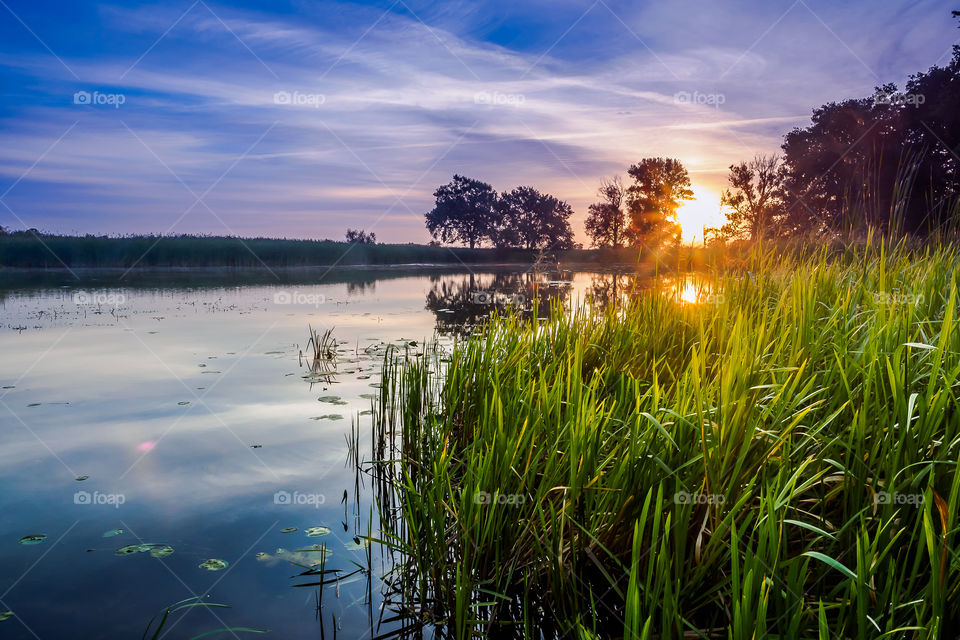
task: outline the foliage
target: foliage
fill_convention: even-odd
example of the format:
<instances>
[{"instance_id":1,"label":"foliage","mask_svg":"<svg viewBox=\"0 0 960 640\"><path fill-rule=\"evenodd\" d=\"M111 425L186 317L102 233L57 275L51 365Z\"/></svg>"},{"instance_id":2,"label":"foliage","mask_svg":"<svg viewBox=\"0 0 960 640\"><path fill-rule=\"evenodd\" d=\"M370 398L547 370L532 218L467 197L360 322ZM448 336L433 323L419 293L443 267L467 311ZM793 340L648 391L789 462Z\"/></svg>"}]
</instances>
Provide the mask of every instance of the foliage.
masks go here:
<instances>
[{"instance_id":1,"label":"foliage","mask_svg":"<svg viewBox=\"0 0 960 640\"><path fill-rule=\"evenodd\" d=\"M737 238L746 234L752 241L777 232L777 225L784 215L783 170L779 156L756 155L752 161L731 165L729 179L731 187L722 193L721 206L729 209L725 212L727 220L722 229L726 236Z\"/></svg>"},{"instance_id":2,"label":"foliage","mask_svg":"<svg viewBox=\"0 0 960 640\"><path fill-rule=\"evenodd\" d=\"M960 162L956 153L960 145L960 46L956 46L950 63L911 76L902 92L892 83L877 87L873 96L829 103L814 110L811 125L788 132L783 143L787 197L785 231L792 233L842 233L876 226L890 233L932 233L957 220L960 191Z\"/></svg>"},{"instance_id":3,"label":"foliage","mask_svg":"<svg viewBox=\"0 0 960 640\"><path fill-rule=\"evenodd\" d=\"M434 192L435 208L426 214L426 224L431 235L445 243L454 242L465 243L472 249L486 240L490 239L495 227L494 209L496 202L496 193L489 184L455 174L450 183L441 186Z\"/></svg>"},{"instance_id":4,"label":"foliage","mask_svg":"<svg viewBox=\"0 0 960 640\"><path fill-rule=\"evenodd\" d=\"M362 230L356 230L348 228L346 232L346 242L353 244L368 244L372 245L376 244L376 234L372 232L366 233Z\"/></svg>"},{"instance_id":5,"label":"foliage","mask_svg":"<svg viewBox=\"0 0 960 640\"><path fill-rule=\"evenodd\" d=\"M375 436L384 448L377 456L392 472L396 508L383 512L387 540L409 558L393 576L406 592L408 609L437 624L439 637L726 637L730 639L944 638L960 624L960 566L957 537L960 519L960 400L960 330L956 318L960 254L948 245L916 250L869 241L862 249L817 250L811 255L771 248L750 254L739 268L701 276L699 303L681 304L670 293L647 292L624 308L564 310L555 307L550 322L506 316L443 355L388 359Z\"/></svg>"},{"instance_id":6,"label":"foliage","mask_svg":"<svg viewBox=\"0 0 960 640\"><path fill-rule=\"evenodd\" d=\"M530 251L542 249L568 249L573 247L573 233L569 220L573 213L570 205L549 194L544 194L531 187L521 186L500 195L495 208L497 229L493 235L497 247L519 247Z\"/></svg>"},{"instance_id":7,"label":"foliage","mask_svg":"<svg viewBox=\"0 0 960 640\"><path fill-rule=\"evenodd\" d=\"M590 205L585 225L586 231L595 247L612 247L616 249L620 248L624 241L624 234L626 223L624 205L626 189L618 175L611 179L602 181L598 190L599 202Z\"/></svg>"},{"instance_id":8,"label":"foliage","mask_svg":"<svg viewBox=\"0 0 960 640\"><path fill-rule=\"evenodd\" d=\"M646 158L628 168L628 174L634 181L627 189L627 204L630 217L630 223L627 234L634 244L641 243L650 247L659 247L679 237L680 229L676 221L676 212L682 202L693 198L689 174L680 161L673 158Z\"/></svg>"}]
</instances>

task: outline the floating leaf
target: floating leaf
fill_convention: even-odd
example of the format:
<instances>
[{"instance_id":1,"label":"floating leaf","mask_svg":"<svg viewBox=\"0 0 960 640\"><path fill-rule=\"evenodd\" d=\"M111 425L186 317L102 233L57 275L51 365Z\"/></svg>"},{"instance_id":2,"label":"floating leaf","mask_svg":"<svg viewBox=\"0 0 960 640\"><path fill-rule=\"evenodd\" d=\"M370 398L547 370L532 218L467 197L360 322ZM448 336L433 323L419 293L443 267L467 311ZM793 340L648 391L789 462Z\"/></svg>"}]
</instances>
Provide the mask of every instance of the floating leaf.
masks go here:
<instances>
[{"instance_id":1,"label":"floating leaf","mask_svg":"<svg viewBox=\"0 0 960 640\"><path fill-rule=\"evenodd\" d=\"M319 402L327 403L335 405L344 405L349 404L338 396L327 395L329 396L322 396L318 398Z\"/></svg>"},{"instance_id":2,"label":"floating leaf","mask_svg":"<svg viewBox=\"0 0 960 640\"><path fill-rule=\"evenodd\" d=\"M262 448L262 445L256 444L255 445L251 445L251 448L256 449Z\"/></svg>"},{"instance_id":3,"label":"floating leaf","mask_svg":"<svg viewBox=\"0 0 960 640\"><path fill-rule=\"evenodd\" d=\"M190 402L188 401L181 401L177 403L180 406L185 406L190 404Z\"/></svg>"},{"instance_id":4,"label":"floating leaf","mask_svg":"<svg viewBox=\"0 0 960 640\"><path fill-rule=\"evenodd\" d=\"M309 419L316 420L328 420L335 421L341 420L345 417L340 414L324 414L324 415L313 417Z\"/></svg>"},{"instance_id":5,"label":"floating leaf","mask_svg":"<svg viewBox=\"0 0 960 640\"><path fill-rule=\"evenodd\" d=\"M124 547L120 548L115 551L115 555L122 556L126 555L130 555L141 551L140 545L129 545Z\"/></svg>"},{"instance_id":6,"label":"floating leaf","mask_svg":"<svg viewBox=\"0 0 960 640\"><path fill-rule=\"evenodd\" d=\"M47 536L46 534L30 534L19 539L19 544L24 545L36 545L41 543L46 540Z\"/></svg>"},{"instance_id":7,"label":"floating leaf","mask_svg":"<svg viewBox=\"0 0 960 640\"><path fill-rule=\"evenodd\" d=\"M0 621L4 621L10 618L14 615L12 611L6 611L4 612L0 612Z\"/></svg>"},{"instance_id":8,"label":"floating leaf","mask_svg":"<svg viewBox=\"0 0 960 640\"><path fill-rule=\"evenodd\" d=\"M330 528L323 526L319 526L315 527L312 527L305 529L305 534L309 537L318 537L329 534L332 530Z\"/></svg>"},{"instance_id":9,"label":"floating leaf","mask_svg":"<svg viewBox=\"0 0 960 640\"><path fill-rule=\"evenodd\" d=\"M297 531L297 527L290 527L281 530L281 533L289 533Z\"/></svg>"},{"instance_id":10,"label":"floating leaf","mask_svg":"<svg viewBox=\"0 0 960 640\"><path fill-rule=\"evenodd\" d=\"M103 533L102 537L107 538L116 536L124 533L124 529L112 529Z\"/></svg>"},{"instance_id":11,"label":"floating leaf","mask_svg":"<svg viewBox=\"0 0 960 640\"><path fill-rule=\"evenodd\" d=\"M166 545L153 549L150 551L150 555L155 558L164 558L170 556L175 552L174 548L168 545Z\"/></svg>"},{"instance_id":12,"label":"floating leaf","mask_svg":"<svg viewBox=\"0 0 960 640\"><path fill-rule=\"evenodd\" d=\"M228 562L218 559L209 559L199 565L198 564L199 568L205 569L211 571L218 571L223 569L228 566Z\"/></svg>"},{"instance_id":13,"label":"floating leaf","mask_svg":"<svg viewBox=\"0 0 960 640\"><path fill-rule=\"evenodd\" d=\"M82 475L75 478L75 480L79 482L80 481L84 481L88 479L90 477L87 475Z\"/></svg>"},{"instance_id":14,"label":"floating leaf","mask_svg":"<svg viewBox=\"0 0 960 640\"><path fill-rule=\"evenodd\" d=\"M348 542L344 543L345 549L352 551L362 550L366 548L370 545L369 539L360 539L354 536L354 539Z\"/></svg>"}]
</instances>

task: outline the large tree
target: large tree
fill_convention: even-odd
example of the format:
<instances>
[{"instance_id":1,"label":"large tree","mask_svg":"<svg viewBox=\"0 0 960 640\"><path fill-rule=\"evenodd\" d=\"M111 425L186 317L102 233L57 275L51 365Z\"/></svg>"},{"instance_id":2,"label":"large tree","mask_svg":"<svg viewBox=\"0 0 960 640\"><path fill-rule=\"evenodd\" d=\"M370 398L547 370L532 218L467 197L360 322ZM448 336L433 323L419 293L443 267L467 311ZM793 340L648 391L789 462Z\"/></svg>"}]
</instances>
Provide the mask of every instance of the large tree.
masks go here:
<instances>
[{"instance_id":1,"label":"large tree","mask_svg":"<svg viewBox=\"0 0 960 640\"><path fill-rule=\"evenodd\" d=\"M721 198L721 206L728 208L726 212L727 223L721 228L725 236L736 237L748 236L753 241L777 232L776 224L783 215L783 172L781 158L777 155L757 155L750 161L731 165L729 177L730 188L723 192Z\"/></svg>"},{"instance_id":2,"label":"large tree","mask_svg":"<svg viewBox=\"0 0 960 640\"><path fill-rule=\"evenodd\" d=\"M960 193L960 46L954 46L953 58L945 67L936 66L911 76L903 92L891 83L877 87L873 96L830 103L814 109L811 125L788 132L782 146L786 171L786 214L782 226L789 232L844 232L872 226L894 232L927 233L949 221Z\"/></svg>"},{"instance_id":3,"label":"large tree","mask_svg":"<svg viewBox=\"0 0 960 640\"><path fill-rule=\"evenodd\" d=\"M618 248L623 244L626 221L624 206L627 191L618 175L611 179L602 181L597 193L600 199L598 202L590 205L585 225L587 233L592 238L592 244L597 247L603 247L608 246Z\"/></svg>"},{"instance_id":4,"label":"large tree","mask_svg":"<svg viewBox=\"0 0 960 640\"><path fill-rule=\"evenodd\" d=\"M520 247L528 250L547 249L567 249L573 247L573 233L569 220L572 215L572 209L569 204L549 194L544 194L529 186L520 186L509 192L502 193L496 205L497 229L494 240L499 247Z\"/></svg>"},{"instance_id":5,"label":"large tree","mask_svg":"<svg viewBox=\"0 0 960 640\"><path fill-rule=\"evenodd\" d=\"M676 212L682 202L693 198L689 174L680 161L674 158L643 158L629 168L628 173L634 182L627 188L627 202L630 219L627 235L634 243L642 243L652 247L660 246L679 237L680 229L676 221Z\"/></svg>"},{"instance_id":6,"label":"large tree","mask_svg":"<svg viewBox=\"0 0 960 640\"><path fill-rule=\"evenodd\" d=\"M446 243L451 242L462 242L473 248L490 238L494 227L494 210L496 202L496 193L489 184L455 174L451 182L440 187L434 192L435 208L426 214L426 226L434 238Z\"/></svg>"}]
</instances>

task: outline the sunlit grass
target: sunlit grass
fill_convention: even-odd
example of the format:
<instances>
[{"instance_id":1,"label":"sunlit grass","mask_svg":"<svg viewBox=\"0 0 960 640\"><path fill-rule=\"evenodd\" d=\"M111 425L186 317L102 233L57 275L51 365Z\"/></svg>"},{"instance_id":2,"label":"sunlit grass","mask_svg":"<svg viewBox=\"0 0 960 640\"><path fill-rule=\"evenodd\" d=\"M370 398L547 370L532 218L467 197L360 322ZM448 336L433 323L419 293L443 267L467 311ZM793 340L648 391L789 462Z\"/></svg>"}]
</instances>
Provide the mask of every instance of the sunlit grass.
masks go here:
<instances>
[{"instance_id":1,"label":"sunlit grass","mask_svg":"<svg viewBox=\"0 0 960 640\"><path fill-rule=\"evenodd\" d=\"M502 317L443 357L403 360L387 367L377 423L379 443L395 442L391 459L397 510L383 512L387 539L409 559L395 570L409 611L440 624L450 635L585 636L647 638L936 638L960 624L957 545L960 333L956 323L958 253L952 248L908 250L870 244L838 255L756 252L737 270L702 277L710 302L682 303L675 296L650 293L619 309L556 311L548 322Z\"/></svg>"}]
</instances>

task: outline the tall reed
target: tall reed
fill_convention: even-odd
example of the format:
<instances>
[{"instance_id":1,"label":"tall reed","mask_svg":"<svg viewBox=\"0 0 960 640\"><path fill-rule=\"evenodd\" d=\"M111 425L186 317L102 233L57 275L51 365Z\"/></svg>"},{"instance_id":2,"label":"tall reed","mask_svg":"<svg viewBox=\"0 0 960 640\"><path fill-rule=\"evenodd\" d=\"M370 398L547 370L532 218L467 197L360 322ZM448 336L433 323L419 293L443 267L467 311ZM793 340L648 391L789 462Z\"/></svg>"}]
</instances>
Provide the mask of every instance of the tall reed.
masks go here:
<instances>
[{"instance_id":1,"label":"tall reed","mask_svg":"<svg viewBox=\"0 0 960 640\"><path fill-rule=\"evenodd\" d=\"M956 320L958 252L950 246L915 250L870 239L864 245L836 254L765 250L752 253L737 272L716 271L702 278L709 302L685 304L662 292L643 295L621 308L554 310L549 321L502 316L442 357L398 359L387 365L375 428L391 506L383 514L386 540L407 559L395 568L407 610L440 626L441 635L524 637L732 638L939 638L960 627L960 566L956 537L960 496L960 331Z\"/></svg>"}]
</instances>

